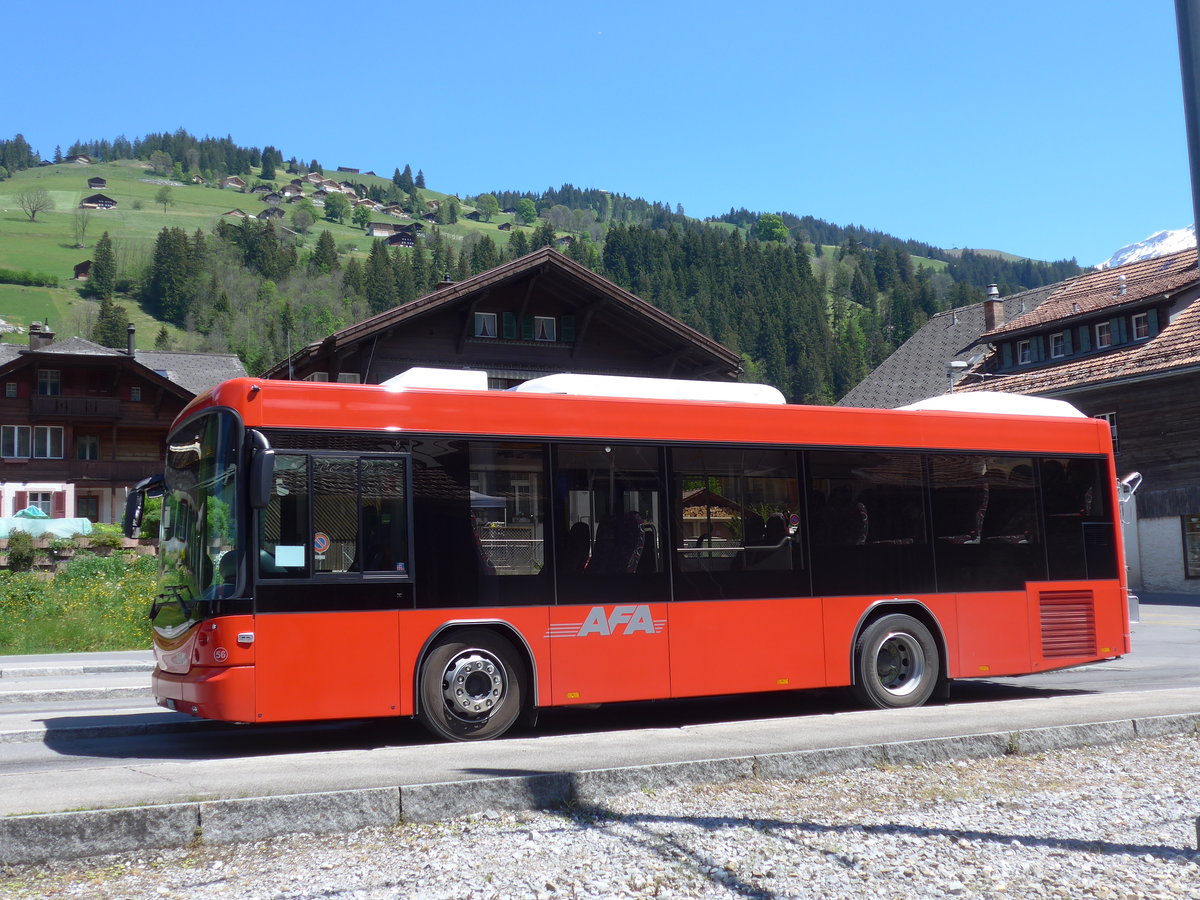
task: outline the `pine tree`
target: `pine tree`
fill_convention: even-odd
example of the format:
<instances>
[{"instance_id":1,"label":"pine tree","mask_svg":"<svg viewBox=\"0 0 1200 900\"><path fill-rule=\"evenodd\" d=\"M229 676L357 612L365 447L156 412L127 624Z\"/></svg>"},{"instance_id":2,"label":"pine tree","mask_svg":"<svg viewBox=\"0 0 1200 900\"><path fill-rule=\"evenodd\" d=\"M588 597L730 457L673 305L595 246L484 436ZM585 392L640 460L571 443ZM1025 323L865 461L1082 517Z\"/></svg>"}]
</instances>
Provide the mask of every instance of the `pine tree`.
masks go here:
<instances>
[{"instance_id":1,"label":"pine tree","mask_svg":"<svg viewBox=\"0 0 1200 900\"><path fill-rule=\"evenodd\" d=\"M410 165L406 164L400 178L398 185L405 192L411 194L416 186L414 180Z\"/></svg>"},{"instance_id":2,"label":"pine tree","mask_svg":"<svg viewBox=\"0 0 1200 900\"><path fill-rule=\"evenodd\" d=\"M115 305L110 297L101 298L99 311L93 330L93 340L102 346L119 349L127 347L129 318L127 312L123 306Z\"/></svg>"},{"instance_id":3,"label":"pine tree","mask_svg":"<svg viewBox=\"0 0 1200 900\"><path fill-rule=\"evenodd\" d=\"M171 339L167 328L164 324L160 329L155 340L155 350L162 351L169 351L171 348Z\"/></svg>"},{"instance_id":4,"label":"pine tree","mask_svg":"<svg viewBox=\"0 0 1200 900\"><path fill-rule=\"evenodd\" d=\"M364 273L364 292L372 313L381 312L396 306L396 282L385 243L381 238L373 242Z\"/></svg>"},{"instance_id":5,"label":"pine tree","mask_svg":"<svg viewBox=\"0 0 1200 900\"><path fill-rule=\"evenodd\" d=\"M426 187L425 178L423 170L418 170L414 183L415 187L421 189L425 189Z\"/></svg>"},{"instance_id":6,"label":"pine tree","mask_svg":"<svg viewBox=\"0 0 1200 900\"><path fill-rule=\"evenodd\" d=\"M498 249L490 236L484 234L472 249L470 256L470 268L471 274L479 274L495 267L499 264L499 256Z\"/></svg>"},{"instance_id":7,"label":"pine tree","mask_svg":"<svg viewBox=\"0 0 1200 900\"><path fill-rule=\"evenodd\" d=\"M363 296L365 292L365 281L362 266L357 258L351 257L343 273L342 282L343 294L348 297Z\"/></svg>"},{"instance_id":8,"label":"pine tree","mask_svg":"<svg viewBox=\"0 0 1200 900\"><path fill-rule=\"evenodd\" d=\"M544 247L553 246L557 236L552 222L548 219L543 219L539 225L534 230L530 240L530 250L535 250Z\"/></svg>"},{"instance_id":9,"label":"pine tree","mask_svg":"<svg viewBox=\"0 0 1200 900\"><path fill-rule=\"evenodd\" d=\"M320 272L327 273L337 270L340 266L335 241L330 231L324 229L319 237L315 249L310 257L308 267L310 273Z\"/></svg>"},{"instance_id":10,"label":"pine tree","mask_svg":"<svg viewBox=\"0 0 1200 900\"><path fill-rule=\"evenodd\" d=\"M260 177L265 181L273 181L276 177L276 156L277 152L273 146L267 146L262 153L261 170Z\"/></svg>"},{"instance_id":11,"label":"pine tree","mask_svg":"<svg viewBox=\"0 0 1200 900\"><path fill-rule=\"evenodd\" d=\"M510 234L506 250L509 259L514 260L526 255L529 251L528 240L524 232L519 229L514 229Z\"/></svg>"},{"instance_id":12,"label":"pine tree","mask_svg":"<svg viewBox=\"0 0 1200 900\"><path fill-rule=\"evenodd\" d=\"M115 290L116 272L116 262L109 233L105 231L97 243L93 257L93 262L89 278L89 290L95 296L101 298L111 298Z\"/></svg>"}]
</instances>

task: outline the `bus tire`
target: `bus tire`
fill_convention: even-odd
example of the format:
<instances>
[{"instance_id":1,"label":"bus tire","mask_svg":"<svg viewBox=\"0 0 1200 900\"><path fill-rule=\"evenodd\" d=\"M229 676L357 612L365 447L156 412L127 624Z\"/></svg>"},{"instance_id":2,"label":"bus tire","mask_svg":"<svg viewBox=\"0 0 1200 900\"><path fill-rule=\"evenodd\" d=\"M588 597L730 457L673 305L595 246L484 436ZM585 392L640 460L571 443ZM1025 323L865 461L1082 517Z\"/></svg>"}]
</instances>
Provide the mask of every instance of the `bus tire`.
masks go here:
<instances>
[{"instance_id":1,"label":"bus tire","mask_svg":"<svg viewBox=\"0 0 1200 900\"><path fill-rule=\"evenodd\" d=\"M941 662L936 642L930 630L919 620L905 614L890 614L873 621L861 633L855 644L854 663L855 667L854 694L865 705L882 709L915 707L924 704L932 694L940 675Z\"/></svg>"},{"instance_id":2,"label":"bus tire","mask_svg":"<svg viewBox=\"0 0 1200 900\"><path fill-rule=\"evenodd\" d=\"M454 632L437 642L427 654L420 669L419 682L419 721L437 737L455 741L486 740L500 736L512 726L522 712L526 669L523 660L508 640L487 629L475 628Z\"/></svg>"}]
</instances>

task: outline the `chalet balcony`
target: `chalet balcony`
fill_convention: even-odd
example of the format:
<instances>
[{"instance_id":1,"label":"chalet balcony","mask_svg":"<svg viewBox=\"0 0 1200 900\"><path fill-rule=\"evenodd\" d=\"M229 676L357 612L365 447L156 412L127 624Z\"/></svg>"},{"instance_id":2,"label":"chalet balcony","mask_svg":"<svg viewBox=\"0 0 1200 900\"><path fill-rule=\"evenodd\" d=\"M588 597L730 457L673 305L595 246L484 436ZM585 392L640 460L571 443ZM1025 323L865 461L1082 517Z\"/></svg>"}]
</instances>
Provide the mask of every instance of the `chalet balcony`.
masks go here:
<instances>
[{"instance_id":1,"label":"chalet balcony","mask_svg":"<svg viewBox=\"0 0 1200 900\"><path fill-rule=\"evenodd\" d=\"M34 396L31 400L31 413L34 418L77 418L114 419L119 417L121 398L111 397Z\"/></svg>"},{"instance_id":2,"label":"chalet balcony","mask_svg":"<svg viewBox=\"0 0 1200 900\"><path fill-rule=\"evenodd\" d=\"M0 461L0 481L25 482L72 482L77 484L96 483L132 484L148 476L162 472L163 460L82 460L72 459L25 459Z\"/></svg>"}]
</instances>

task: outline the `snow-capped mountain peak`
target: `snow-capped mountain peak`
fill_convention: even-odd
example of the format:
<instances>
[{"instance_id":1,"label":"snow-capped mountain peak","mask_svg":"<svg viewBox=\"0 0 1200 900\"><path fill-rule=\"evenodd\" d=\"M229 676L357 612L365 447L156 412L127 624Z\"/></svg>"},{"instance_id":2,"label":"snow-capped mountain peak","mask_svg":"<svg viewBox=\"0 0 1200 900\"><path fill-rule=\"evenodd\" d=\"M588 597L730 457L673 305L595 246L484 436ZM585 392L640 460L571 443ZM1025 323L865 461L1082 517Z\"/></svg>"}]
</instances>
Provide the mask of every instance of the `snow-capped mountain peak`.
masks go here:
<instances>
[{"instance_id":1,"label":"snow-capped mountain peak","mask_svg":"<svg viewBox=\"0 0 1200 900\"><path fill-rule=\"evenodd\" d=\"M1104 269L1178 252L1196 246L1195 225L1179 229L1160 231L1136 243L1124 247L1117 251L1107 260L1099 264L1096 268Z\"/></svg>"}]
</instances>

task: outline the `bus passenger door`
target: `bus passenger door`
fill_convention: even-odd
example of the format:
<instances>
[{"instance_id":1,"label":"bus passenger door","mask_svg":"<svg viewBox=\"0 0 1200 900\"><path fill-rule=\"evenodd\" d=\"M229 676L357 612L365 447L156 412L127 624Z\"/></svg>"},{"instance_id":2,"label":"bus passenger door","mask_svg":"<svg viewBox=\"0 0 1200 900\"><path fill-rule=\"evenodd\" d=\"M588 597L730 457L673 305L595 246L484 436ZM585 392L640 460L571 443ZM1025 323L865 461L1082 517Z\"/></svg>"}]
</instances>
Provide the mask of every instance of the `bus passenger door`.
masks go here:
<instances>
[{"instance_id":1,"label":"bus passenger door","mask_svg":"<svg viewBox=\"0 0 1200 900\"><path fill-rule=\"evenodd\" d=\"M669 588L663 562L660 457L657 447L571 444L557 447L555 478L556 531L555 578L558 605L551 607L548 634L551 651L552 697L547 705L580 704L670 697L670 666L667 601Z\"/></svg>"},{"instance_id":2,"label":"bus passenger door","mask_svg":"<svg viewBox=\"0 0 1200 900\"><path fill-rule=\"evenodd\" d=\"M399 715L400 700L399 609L412 607L409 456L402 454L365 457L323 450L315 453L277 452L271 498L260 514L257 538L255 617L256 715L259 722Z\"/></svg>"}]
</instances>

